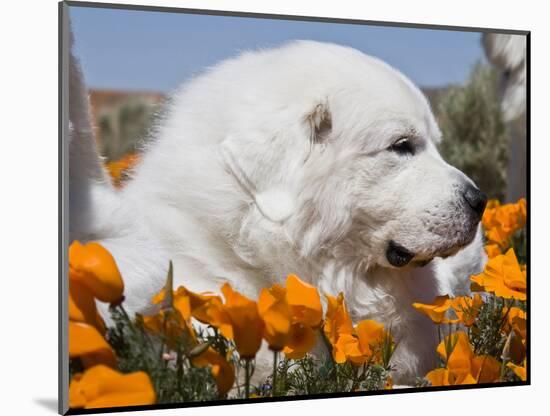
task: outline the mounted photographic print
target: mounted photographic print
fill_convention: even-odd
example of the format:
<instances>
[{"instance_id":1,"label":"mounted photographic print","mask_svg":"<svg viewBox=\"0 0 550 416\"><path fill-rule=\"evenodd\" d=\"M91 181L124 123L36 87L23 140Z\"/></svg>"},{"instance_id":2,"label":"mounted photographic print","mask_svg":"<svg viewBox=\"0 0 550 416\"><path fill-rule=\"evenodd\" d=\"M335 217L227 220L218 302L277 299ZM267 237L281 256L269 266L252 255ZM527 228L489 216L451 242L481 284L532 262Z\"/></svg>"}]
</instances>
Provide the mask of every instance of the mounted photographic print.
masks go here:
<instances>
[{"instance_id":1,"label":"mounted photographic print","mask_svg":"<svg viewBox=\"0 0 550 416\"><path fill-rule=\"evenodd\" d=\"M62 220L60 255L60 413L67 414L370 395L529 384L529 32L428 25L77 2L60 2L60 187Z\"/></svg>"}]
</instances>

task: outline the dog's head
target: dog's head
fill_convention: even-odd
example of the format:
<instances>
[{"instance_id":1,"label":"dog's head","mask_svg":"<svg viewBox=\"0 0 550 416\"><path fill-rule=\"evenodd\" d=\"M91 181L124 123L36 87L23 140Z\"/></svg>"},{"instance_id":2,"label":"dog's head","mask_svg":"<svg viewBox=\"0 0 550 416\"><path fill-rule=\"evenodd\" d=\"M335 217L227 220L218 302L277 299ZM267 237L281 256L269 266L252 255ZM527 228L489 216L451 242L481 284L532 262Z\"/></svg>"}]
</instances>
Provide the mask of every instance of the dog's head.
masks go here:
<instances>
[{"instance_id":1,"label":"dog's head","mask_svg":"<svg viewBox=\"0 0 550 416\"><path fill-rule=\"evenodd\" d=\"M436 256L450 256L473 240L486 203L486 197L467 176L444 161L435 147L441 135L427 101L420 91L400 73L382 62L349 48L310 42L301 42L282 49L272 61L279 63L267 85L251 85L257 90L263 88L264 102L255 109L258 119L251 130L231 133L222 144L224 159L231 172L254 201L253 209L280 227L304 257L331 255L347 256L359 261L384 267L402 267L408 265L423 265Z\"/></svg>"}]
</instances>

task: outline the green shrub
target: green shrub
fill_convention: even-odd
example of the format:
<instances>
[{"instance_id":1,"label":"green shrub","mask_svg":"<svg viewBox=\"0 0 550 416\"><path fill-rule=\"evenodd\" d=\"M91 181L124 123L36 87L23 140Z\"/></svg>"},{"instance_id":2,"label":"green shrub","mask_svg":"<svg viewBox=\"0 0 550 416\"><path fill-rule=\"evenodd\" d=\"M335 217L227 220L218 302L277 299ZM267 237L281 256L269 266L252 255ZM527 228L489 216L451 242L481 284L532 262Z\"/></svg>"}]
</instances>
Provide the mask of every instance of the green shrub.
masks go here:
<instances>
[{"instance_id":1,"label":"green shrub","mask_svg":"<svg viewBox=\"0 0 550 416\"><path fill-rule=\"evenodd\" d=\"M156 103L144 97L130 95L118 105L104 110L98 117L97 122L101 139L101 154L106 157L106 161L115 161L130 153L134 153L138 148L140 143L146 136L154 121L160 106Z\"/></svg>"},{"instance_id":2,"label":"green shrub","mask_svg":"<svg viewBox=\"0 0 550 416\"><path fill-rule=\"evenodd\" d=\"M478 63L473 70L467 82L462 86L452 86L440 98L435 106L435 110L443 136L440 146L440 150L445 160L465 173L491 198L504 199L506 186L506 169L508 161L508 148L509 140L502 117L497 88L497 79L495 71L489 67Z\"/></svg>"}]
</instances>

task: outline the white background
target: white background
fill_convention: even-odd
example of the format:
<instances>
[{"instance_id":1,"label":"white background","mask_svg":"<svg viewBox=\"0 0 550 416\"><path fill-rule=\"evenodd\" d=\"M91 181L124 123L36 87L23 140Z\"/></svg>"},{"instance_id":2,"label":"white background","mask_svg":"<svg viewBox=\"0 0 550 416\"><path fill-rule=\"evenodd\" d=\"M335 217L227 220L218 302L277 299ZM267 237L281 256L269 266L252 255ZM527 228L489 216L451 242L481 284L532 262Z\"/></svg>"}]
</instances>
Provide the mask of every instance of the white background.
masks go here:
<instances>
[{"instance_id":1,"label":"white background","mask_svg":"<svg viewBox=\"0 0 550 416\"><path fill-rule=\"evenodd\" d=\"M57 235L58 231L57 146L58 85L57 80L57 2L53 0L3 1L0 17L1 44L0 73L0 176L1 180L0 225L0 303L1 307L0 414L32 416L55 413L57 390ZM530 199L532 225L532 387L521 387L324 400L270 404L259 404L148 412L147 415L199 415L221 412L225 415L294 414L306 412L310 414L340 414L352 412L375 415L396 413L430 415L481 415L548 414L545 408L550 392L550 342L549 335L550 273L546 265L548 243L548 167L550 155L549 111L550 47L548 12L543 1L463 0L447 1L406 0L363 1L343 0L331 1L253 0L152 1L140 0L142 4L362 19L532 30L532 194Z\"/></svg>"}]
</instances>

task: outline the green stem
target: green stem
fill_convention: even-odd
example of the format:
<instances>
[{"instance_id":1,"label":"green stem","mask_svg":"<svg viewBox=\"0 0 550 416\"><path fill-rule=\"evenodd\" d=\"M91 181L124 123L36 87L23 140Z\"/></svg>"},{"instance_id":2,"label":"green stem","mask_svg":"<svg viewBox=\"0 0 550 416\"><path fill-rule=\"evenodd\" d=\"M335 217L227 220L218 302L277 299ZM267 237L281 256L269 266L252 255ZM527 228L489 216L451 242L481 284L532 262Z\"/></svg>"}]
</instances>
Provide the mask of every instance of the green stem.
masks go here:
<instances>
[{"instance_id":1,"label":"green stem","mask_svg":"<svg viewBox=\"0 0 550 416\"><path fill-rule=\"evenodd\" d=\"M273 355L273 367L272 386L272 396L274 397L276 396L277 378L278 357L278 351L275 350Z\"/></svg>"},{"instance_id":2,"label":"green stem","mask_svg":"<svg viewBox=\"0 0 550 416\"><path fill-rule=\"evenodd\" d=\"M323 330L319 330L320 335L322 340L326 347L328 352L328 356L331 364L331 367L329 375L333 380L336 385L338 385L338 381L337 364L334 359L333 354L333 349L332 345L328 339L327 338Z\"/></svg>"},{"instance_id":3,"label":"green stem","mask_svg":"<svg viewBox=\"0 0 550 416\"><path fill-rule=\"evenodd\" d=\"M245 362L245 397L247 400L250 396L250 359L246 357Z\"/></svg>"},{"instance_id":4,"label":"green stem","mask_svg":"<svg viewBox=\"0 0 550 416\"><path fill-rule=\"evenodd\" d=\"M358 373L359 369L357 368L353 368L352 366L352 385L350 391L350 392L354 392L357 389L358 385Z\"/></svg>"},{"instance_id":5,"label":"green stem","mask_svg":"<svg viewBox=\"0 0 550 416\"><path fill-rule=\"evenodd\" d=\"M126 323L132 323L132 322L128 314L122 304L122 303L118 305L118 307L126 321L128 322Z\"/></svg>"},{"instance_id":6,"label":"green stem","mask_svg":"<svg viewBox=\"0 0 550 416\"><path fill-rule=\"evenodd\" d=\"M507 361L508 360L504 359L501 364L500 375L500 381L504 381L506 369Z\"/></svg>"},{"instance_id":7,"label":"green stem","mask_svg":"<svg viewBox=\"0 0 550 416\"><path fill-rule=\"evenodd\" d=\"M499 325L499 332L501 331L503 327L507 320L510 310L513 305L514 300L513 298L509 304L505 298L504 303L504 307L507 308L506 312L503 317Z\"/></svg>"},{"instance_id":8,"label":"green stem","mask_svg":"<svg viewBox=\"0 0 550 416\"><path fill-rule=\"evenodd\" d=\"M288 361L286 359L282 362L284 363L282 375L282 391L285 392L287 391L287 374L288 370L291 366L288 365Z\"/></svg>"},{"instance_id":9,"label":"green stem","mask_svg":"<svg viewBox=\"0 0 550 416\"><path fill-rule=\"evenodd\" d=\"M183 377L183 356L181 348L182 347L178 345L177 352L177 359L176 363L177 367L177 390L180 391L182 390L182 385L181 385Z\"/></svg>"},{"instance_id":10,"label":"green stem","mask_svg":"<svg viewBox=\"0 0 550 416\"><path fill-rule=\"evenodd\" d=\"M143 324L142 320L138 321L136 317L136 323L134 326L134 321L131 320L127 312L121 302L118 307L126 321L129 326L134 333L138 332L141 339L148 344L151 351L154 351L154 346L150 338L144 330ZM133 330L137 327L136 331Z\"/></svg>"},{"instance_id":11,"label":"green stem","mask_svg":"<svg viewBox=\"0 0 550 416\"><path fill-rule=\"evenodd\" d=\"M166 333L167 322L167 318L165 314L163 317L163 329L161 338L160 351L159 355L160 361L160 362L164 364L164 368L165 367L167 366L167 362L163 359L164 350Z\"/></svg>"}]
</instances>

